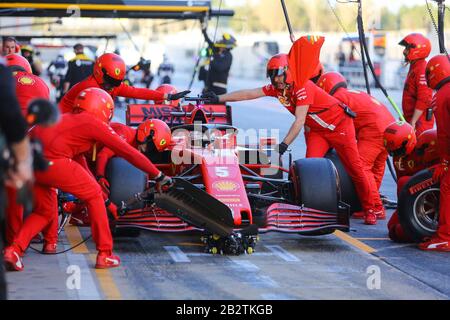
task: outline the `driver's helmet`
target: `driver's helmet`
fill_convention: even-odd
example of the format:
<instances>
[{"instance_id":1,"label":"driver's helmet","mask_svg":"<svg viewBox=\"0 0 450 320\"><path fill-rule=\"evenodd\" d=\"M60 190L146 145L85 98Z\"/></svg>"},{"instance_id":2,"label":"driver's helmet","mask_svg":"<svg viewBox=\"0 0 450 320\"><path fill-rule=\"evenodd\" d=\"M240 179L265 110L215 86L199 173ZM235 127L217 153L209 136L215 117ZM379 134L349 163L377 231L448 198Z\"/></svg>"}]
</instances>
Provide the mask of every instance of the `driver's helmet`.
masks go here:
<instances>
[{"instance_id":1,"label":"driver's helmet","mask_svg":"<svg viewBox=\"0 0 450 320\"><path fill-rule=\"evenodd\" d=\"M138 126L137 131L136 139L139 144L147 144L153 146L156 151L161 152L167 148L170 144L172 139L171 131L169 127L164 121L157 119L150 119L145 121Z\"/></svg>"}]
</instances>

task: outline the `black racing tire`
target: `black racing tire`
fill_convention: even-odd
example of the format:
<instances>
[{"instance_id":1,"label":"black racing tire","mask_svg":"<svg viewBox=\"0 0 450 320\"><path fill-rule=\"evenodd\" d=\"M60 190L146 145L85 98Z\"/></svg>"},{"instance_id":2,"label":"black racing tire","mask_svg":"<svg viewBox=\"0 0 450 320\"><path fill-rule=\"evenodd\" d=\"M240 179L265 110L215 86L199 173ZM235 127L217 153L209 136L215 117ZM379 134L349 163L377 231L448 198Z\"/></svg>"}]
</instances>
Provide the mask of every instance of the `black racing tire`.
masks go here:
<instances>
[{"instance_id":1,"label":"black racing tire","mask_svg":"<svg viewBox=\"0 0 450 320\"><path fill-rule=\"evenodd\" d=\"M117 204L129 199L137 193L143 192L145 190L147 183L147 175L123 159L118 157L113 157L108 163L106 169L106 178L110 185L110 199L113 203Z\"/></svg>"},{"instance_id":2,"label":"black racing tire","mask_svg":"<svg viewBox=\"0 0 450 320\"><path fill-rule=\"evenodd\" d=\"M421 187L420 184L431 178L433 174L427 168L417 173L410 178L401 191L398 200L398 213L400 223L405 233L416 242L421 242L424 238L433 236L437 230L439 218L439 204L440 192L439 183L430 184L425 182Z\"/></svg>"},{"instance_id":3,"label":"black racing tire","mask_svg":"<svg viewBox=\"0 0 450 320\"><path fill-rule=\"evenodd\" d=\"M267 227L267 211L268 207L264 207L262 208L258 208L253 211L252 219L252 223L256 225L259 228L263 228Z\"/></svg>"},{"instance_id":4,"label":"black racing tire","mask_svg":"<svg viewBox=\"0 0 450 320\"><path fill-rule=\"evenodd\" d=\"M293 183L294 187L293 194L294 201L299 205L303 205L309 208L331 212L337 212L338 204L340 197L337 179L337 171L333 164L330 160L322 158L307 158L294 161L290 170L290 179Z\"/></svg>"},{"instance_id":5,"label":"black racing tire","mask_svg":"<svg viewBox=\"0 0 450 320\"><path fill-rule=\"evenodd\" d=\"M358 196L355 187L351 178L348 174L339 157L334 149L331 149L325 156L325 158L331 160L335 167L337 171L341 197L341 201L345 202L346 204L350 205L350 212L352 213L363 210Z\"/></svg>"}]
</instances>

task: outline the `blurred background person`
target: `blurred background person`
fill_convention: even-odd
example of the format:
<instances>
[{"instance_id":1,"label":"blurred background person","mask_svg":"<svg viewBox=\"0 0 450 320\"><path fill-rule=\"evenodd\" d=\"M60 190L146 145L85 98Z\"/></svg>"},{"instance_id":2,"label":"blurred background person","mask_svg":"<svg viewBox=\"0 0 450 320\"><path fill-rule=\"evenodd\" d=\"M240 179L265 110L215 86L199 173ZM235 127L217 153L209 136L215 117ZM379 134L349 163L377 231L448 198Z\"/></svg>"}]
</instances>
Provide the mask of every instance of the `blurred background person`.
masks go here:
<instances>
[{"instance_id":1,"label":"blurred background person","mask_svg":"<svg viewBox=\"0 0 450 320\"><path fill-rule=\"evenodd\" d=\"M47 74L50 80L50 83L55 87L56 91L56 101L59 102L62 97L64 88L63 87L65 76L67 72L67 64L62 54L59 54L56 59L52 61L47 68Z\"/></svg>"},{"instance_id":2,"label":"blurred background person","mask_svg":"<svg viewBox=\"0 0 450 320\"><path fill-rule=\"evenodd\" d=\"M78 83L85 79L92 74L94 65L94 61L87 56L84 52L84 46L80 43L76 43L73 48L74 49L75 57L68 62L68 67L67 72L65 76L63 87L63 94L67 92L71 88Z\"/></svg>"},{"instance_id":3,"label":"blurred background person","mask_svg":"<svg viewBox=\"0 0 450 320\"><path fill-rule=\"evenodd\" d=\"M42 63L40 60L37 56L37 54L34 49L31 45L24 45L22 46L21 47L21 53L23 57L27 59L30 64L32 68L32 73L37 76L41 75L43 70Z\"/></svg>"},{"instance_id":4,"label":"blurred background person","mask_svg":"<svg viewBox=\"0 0 450 320\"><path fill-rule=\"evenodd\" d=\"M3 39L2 50L2 55L4 56L10 54L17 53L18 45L17 40L13 37L7 37Z\"/></svg>"},{"instance_id":5,"label":"blurred background person","mask_svg":"<svg viewBox=\"0 0 450 320\"><path fill-rule=\"evenodd\" d=\"M163 84L171 84L172 80L171 81L174 71L174 65L169 61L168 57L165 53L163 56L163 62L159 65L158 69L157 74L160 79L160 85Z\"/></svg>"}]
</instances>

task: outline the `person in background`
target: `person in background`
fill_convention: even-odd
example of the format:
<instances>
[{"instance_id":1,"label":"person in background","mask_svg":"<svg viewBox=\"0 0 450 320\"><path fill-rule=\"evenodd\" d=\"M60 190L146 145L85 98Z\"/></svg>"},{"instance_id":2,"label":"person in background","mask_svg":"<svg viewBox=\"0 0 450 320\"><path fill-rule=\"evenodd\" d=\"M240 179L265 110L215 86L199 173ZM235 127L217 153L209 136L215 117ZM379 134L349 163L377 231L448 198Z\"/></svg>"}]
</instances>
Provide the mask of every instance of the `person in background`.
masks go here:
<instances>
[{"instance_id":1,"label":"person in background","mask_svg":"<svg viewBox=\"0 0 450 320\"><path fill-rule=\"evenodd\" d=\"M85 79L92 74L94 65L94 61L84 54L84 47L80 42L73 46L75 57L68 62L68 69L64 79L63 88L63 94L64 94L75 85Z\"/></svg>"},{"instance_id":2,"label":"person in background","mask_svg":"<svg viewBox=\"0 0 450 320\"><path fill-rule=\"evenodd\" d=\"M17 40L13 37L7 37L3 39L2 50L2 55L5 56L9 54L19 53L18 52L18 45Z\"/></svg>"},{"instance_id":3,"label":"person in background","mask_svg":"<svg viewBox=\"0 0 450 320\"><path fill-rule=\"evenodd\" d=\"M21 47L21 53L23 57L27 59L30 64L32 68L32 73L37 76L41 75L43 71L42 63L40 59L36 57L36 54L34 48L30 45L24 45L22 46Z\"/></svg>"},{"instance_id":4,"label":"person in background","mask_svg":"<svg viewBox=\"0 0 450 320\"><path fill-rule=\"evenodd\" d=\"M214 43L209 37L205 29L201 29L209 47L209 50L212 54L209 60L209 69L200 70L200 74L202 74L204 78L202 78L205 83L205 86L203 90L204 93L211 91L218 95L227 93L227 86L228 78L232 63L232 56L231 51L236 45L236 39L231 35L225 32L222 36L222 39Z\"/></svg>"},{"instance_id":5,"label":"person in background","mask_svg":"<svg viewBox=\"0 0 450 320\"><path fill-rule=\"evenodd\" d=\"M163 62L159 65L158 69L157 74L160 79L160 84L171 84L171 79L173 75L174 71L174 67L172 63L169 61L168 57L165 53L163 56Z\"/></svg>"},{"instance_id":6,"label":"person in background","mask_svg":"<svg viewBox=\"0 0 450 320\"><path fill-rule=\"evenodd\" d=\"M47 68L47 73L50 79L51 84L55 87L56 91L56 101L59 102L62 97L64 89L64 79L67 72L67 64L62 54L58 54L55 60L52 61Z\"/></svg>"}]
</instances>

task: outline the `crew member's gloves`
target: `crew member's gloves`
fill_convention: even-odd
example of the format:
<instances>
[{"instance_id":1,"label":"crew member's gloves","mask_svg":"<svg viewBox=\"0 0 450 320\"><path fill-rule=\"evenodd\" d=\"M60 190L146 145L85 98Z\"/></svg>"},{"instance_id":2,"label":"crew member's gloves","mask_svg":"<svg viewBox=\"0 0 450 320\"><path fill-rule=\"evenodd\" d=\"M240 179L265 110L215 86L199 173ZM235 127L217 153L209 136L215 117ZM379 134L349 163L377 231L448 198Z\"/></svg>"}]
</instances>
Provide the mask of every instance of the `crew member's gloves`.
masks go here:
<instances>
[{"instance_id":1,"label":"crew member's gloves","mask_svg":"<svg viewBox=\"0 0 450 320\"><path fill-rule=\"evenodd\" d=\"M206 92L200 97L206 100L203 101L208 104L216 104L220 103L219 100L219 96L215 93L211 91L207 91L209 92Z\"/></svg>"},{"instance_id":2,"label":"crew member's gloves","mask_svg":"<svg viewBox=\"0 0 450 320\"><path fill-rule=\"evenodd\" d=\"M155 179L156 185L156 189L159 193L168 189L173 186L174 183L171 177L167 176L161 172L160 173Z\"/></svg>"},{"instance_id":3,"label":"crew member's gloves","mask_svg":"<svg viewBox=\"0 0 450 320\"><path fill-rule=\"evenodd\" d=\"M109 217L114 221L118 220L119 216L118 209L116 205L109 199L107 199L106 201L105 199L105 204L107 211Z\"/></svg>"},{"instance_id":4,"label":"crew member's gloves","mask_svg":"<svg viewBox=\"0 0 450 320\"><path fill-rule=\"evenodd\" d=\"M287 150L288 149L288 145L285 143L283 142L279 144L276 148L276 149L280 155L283 155Z\"/></svg>"},{"instance_id":5,"label":"crew member's gloves","mask_svg":"<svg viewBox=\"0 0 450 320\"><path fill-rule=\"evenodd\" d=\"M97 176L97 180L99 185L101 186L103 192L107 195L111 194L110 193L110 185L106 178L103 176Z\"/></svg>"},{"instance_id":6,"label":"crew member's gloves","mask_svg":"<svg viewBox=\"0 0 450 320\"><path fill-rule=\"evenodd\" d=\"M167 94L167 100L177 100L182 98L191 92L190 90L186 90L173 94Z\"/></svg>"},{"instance_id":7,"label":"crew member's gloves","mask_svg":"<svg viewBox=\"0 0 450 320\"><path fill-rule=\"evenodd\" d=\"M445 157L441 159L441 163L436 166L433 173L433 180L437 181L436 182L440 181L443 176L448 172L449 168L449 159Z\"/></svg>"}]
</instances>

